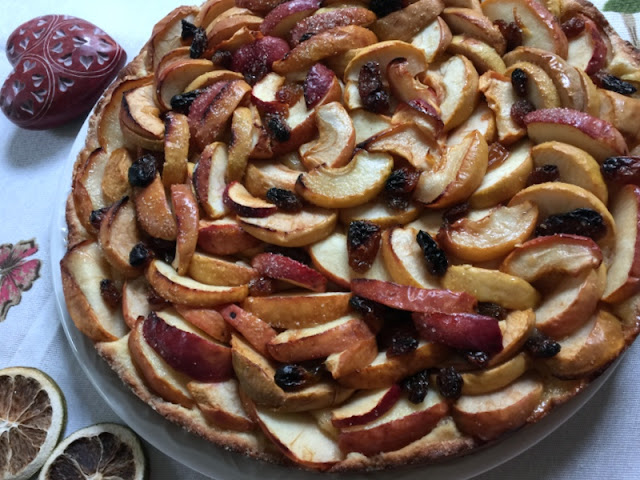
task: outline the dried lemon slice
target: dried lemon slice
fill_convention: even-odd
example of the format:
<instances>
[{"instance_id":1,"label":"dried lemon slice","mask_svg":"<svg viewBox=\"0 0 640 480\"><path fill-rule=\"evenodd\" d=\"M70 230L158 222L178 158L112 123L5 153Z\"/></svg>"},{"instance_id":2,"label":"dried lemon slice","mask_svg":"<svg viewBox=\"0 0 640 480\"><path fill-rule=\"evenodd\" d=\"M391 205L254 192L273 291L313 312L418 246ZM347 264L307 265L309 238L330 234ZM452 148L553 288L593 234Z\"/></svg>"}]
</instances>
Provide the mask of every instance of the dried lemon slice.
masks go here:
<instances>
[{"instance_id":1,"label":"dried lemon slice","mask_svg":"<svg viewBox=\"0 0 640 480\"><path fill-rule=\"evenodd\" d=\"M111 423L103 423L90 426L77 431L66 438L57 446L46 462L39 475L37 480L44 480L95 479L99 478L129 480L143 480L146 475L146 458L138 437L127 427Z\"/></svg>"},{"instance_id":2,"label":"dried lemon slice","mask_svg":"<svg viewBox=\"0 0 640 480\"><path fill-rule=\"evenodd\" d=\"M64 427L66 407L63 395L56 383L47 375L41 371L33 368L19 367L10 367L0 370L0 478L4 480L17 480L30 478L43 464L54 448Z\"/></svg>"}]
</instances>

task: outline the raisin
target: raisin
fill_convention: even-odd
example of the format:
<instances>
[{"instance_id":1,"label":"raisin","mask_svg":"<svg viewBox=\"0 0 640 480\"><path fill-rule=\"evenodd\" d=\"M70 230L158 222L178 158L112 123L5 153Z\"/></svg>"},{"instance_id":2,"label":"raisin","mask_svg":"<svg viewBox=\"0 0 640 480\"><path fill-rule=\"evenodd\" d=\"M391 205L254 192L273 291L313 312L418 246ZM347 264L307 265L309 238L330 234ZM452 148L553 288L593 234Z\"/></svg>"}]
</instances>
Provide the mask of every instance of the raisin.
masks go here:
<instances>
[{"instance_id":1,"label":"raisin","mask_svg":"<svg viewBox=\"0 0 640 480\"><path fill-rule=\"evenodd\" d=\"M540 358L550 358L558 354L561 349L561 345L550 338L538 330L536 328L525 343L524 347L533 357Z\"/></svg>"},{"instance_id":2,"label":"raisin","mask_svg":"<svg viewBox=\"0 0 640 480\"><path fill-rule=\"evenodd\" d=\"M171 99L170 103L172 110L178 113L182 113L188 115L191 105L196 98L202 93L202 89L197 89L185 93L179 94L174 95Z\"/></svg>"},{"instance_id":3,"label":"raisin","mask_svg":"<svg viewBox=\"0 0 640 480\"><path fill-rule=\"evenodd\" d=\"M429 384L429 370L425 369L402 380L401 385L402 390L407 393L409 401L415 404L423 402L428 392Z\"/></svg>"},{"instance_id":4,"label":"raisin","mask_svg":"<svg viewBox=\"0 0 640 480\"><path fill-rule=\"evenodd\" d=\"M412 192L416 187L420 176L420 172L406 167L404 167L392 171L385 183L385 193L388 207L398 210L402 210L408 207Z\"/></svg>"},{"instance_id":5,"label":"raisin","mask_svg":"<svg viewBox=\"0 0 640 480\"><path fill-rule=\"evenodd\" d=\"M232 65L233 55L231 51L225 50L218 50L212 55L211 59L215 66L225 69L231 69Z\"/></svg>"},{"instance_id":6,"label":"raisin","mask_svg":"<svg viewBox=\"0 0 640 480\"><path fill-rule=\"evenodd\" d=\"M391 339L391 344L387 350L387 356L390 357L407 354L416 350L419 342L417 337L418 335L414 328L411 329L407 328L400 328L393 332Z\"/></svg>"},{"instance_id":7,"label":"raisin","mask_svg":"<svg viewBox=\"0 0 640 480\"><path fill-rule=\"evenodd\" d=\"M527 186L549 182L557 181L559 177L559 170L557 166L552 164L546 164L536 168L532 171L527 180Z\"/></svg>"},{"instance_id":8,"label":"raisin","mask_svg":"<svg viewBox=\"0 0 640 480\"><path fill-rule=\"evenodd\" d=\"M121 291L117 287L114 281L110 279L102 279L100 282L100 292L101 296L107 305L111 308L116 308L121 304L122 297Z\"/></svg>"},{"instance_id":9,"label":"raisin","mask_svg":"<svg viewBox=\"0 0 640 480\"><path fill-rule=\"evenodd\" d=\"M480 351L476 352L467 351L465 352L461 352L461 354L465 359L469 363L479 368L486 368L490 359L489 355L485 352Z\"/></svg>"},{"instance_id":10,"label":"raisin","mask_svg":"<svg viewBox=\"0 0 640 480\"><path fill-rule=\"evenodd\" d=\"M436 376L436 382L442 396L448 399L456 399L460 397L462 392L463 381L462 377L452 365L439 370Z\"/></svg>"},{"instance_id":11,"label":"raisin","mask_svg":"<svg viewBox=\"0 0 640 480\"><path fill-rule=\"evenodd\" d=\"M603 176L606 181L621 185L630 184L640 185L640 156L620 156L616 157L609 157L601 164L601 171Z\"/></svg>"},{"instance_id":12,"label":"raisin","mask_svg":"<svg viewBox=\"0 0 640 480\"><path fill-rule=\"evenodd\" d=\"M249 291L249 296L260 297L268 296L272 294L276 291L275 281L270 278L262 276L251 278L248 285Z\"/></svg>"},{"instance_id":13,"label":"raisin","mask_svg":"<svg viewBox=\"0 0 640 480\"><path fill-rule=\"evenodd\" d=\"M628 96L633 94L638 90L631 83L624 81L617 77L603 71L599 71L591 76L592 79L598 87Z\"/></svg>"},{"instance_id":14,"label":"raisin","mask_svg":"<svg viewBox=\"0 0 640 480\"><path fill-rule=\"evenodd\" d=\"M146 154L134 161L128 171L128 180L131 185L135 187L145 187L153 181L157 173L157 166L155 157L149 154Z\"/></svg>"},{"instance_id":15,"label":"raisin","mask_svg":"<svg viewBox=\"0 0 640 480\"><path fill-rule=\"evenodd\" d=\"M418 233L416 238L418 243L422 249L424 257L426 261L427 270L433 275L438 276L443 276L446 272L448 268L448 260L444 251L440 248L432 237L427 232L420 230Z\"/></svg>"},{"instance_id":16,"label":"raisin","mask_svg":"<svg viewBox=\"0 0 640 480\"><path fill-rule=\"evenodd\" d=\"M148 249L146 245L141 242L139 242L132 248L129 254L129 264L134 267L142 267L146 265L153 257L153 253Z\"/></svg>"},{"instance_id":17,"label":"raisin","mask_svg":"<svg viewBox=\"0 0 640 480\"><path fill-rule=\"evenodd\" d=\"M266 116L266 121L265 125L270 136L279 142L285 142L289 140L291 136L291 131L285 120L284 120L280 114L270 114Z\"/></svg>"},{"instance_id":18,"label":"raisin","mask_svg":"<svg viewBox=\"0 0 640 480\"><path fill-rule=\"evenodd\" d=\"M299 42L300 43L301 43L308 40L316 34L315 32L306 32L300 37Z\"/></svg>"},{"instance_id":19,"label":"raisin","mask_svg":"<svg viewBox=\"0 0 640 480\"><path fill-rule=\"evenodd\" d=\"M602 215L594 210L585 208L579 208L569 212L550 216L546 219L537 227L535 232L536 236L547 236L557 234L570 234L588 237L596 241L602 238L606 233L607 229L603 219Z\"/></svg>"},{"instance_id":20,"label":"raisin","mask_svg":"<svg viewBox=\"0 0 640 480\"><path fill-rule=\"evenodd\" d=\"M506 51L510 51L516 48L522 44L523 38L522 30L516 22L512 22L508 23L503 20L497 20L493 23L498 27L506 42Z\"/></svg>"},{"instance_id":21,"label":"raisin","mask_svg":"<svg viewBox=\"0 0 640 480\"><path fill-rule=\"evenodd\" d=\"M446 210L443 214L443 221L445 225L449 225L462 218L469 212L470 205L466 202L453 206Z\"/></svg>"},{"instance_id":22,"label":"raisin","mask_svg":"<svg viewBox=\"0 0 640 480\"><path fill-rule=\"evenodd\" d=\"M381 234L380 227L372 222L356 220L351 222L349 226L347 237L348 262L350 267L355 271L359 273L366 272L372 265L377 255L379 249Z\"/></svg>"},{"instance_id":23,"label":"raisin","mask_svg":"<svg viewBox=\"0 0 640 480\"><path fill-rule=\"evenodd\" d=\"M403 4L402 0L371 0L369 5L369 9L375 13L378 18L380 18L390 14L403 8Z\"/></svg>"},{"instance_id":24,"label":"raisin","mask_svg":"<svg viewBox=\"0 0 640 480\"><path fill-rule=\"evenodd\" d=\"M489 145L488 158L488 165L487 169L490 170L496 168L502 164L506 160L509 155L509 150L503 145L499 142L494 142Z\"/></svg>"},{"instance_id":25,"label":"raisin","mask_svg":"<svg viewBox=\"0 0 640 480\"><path fill-rule=\"evenodd\" d=\"M174 259L175 255L176 246L176 242L174 241L165 240L151 237L148 241L148 245L151 249L156 257L168 263L172 263Z\"/></svg>"},{"instance_id":26,"label":"raisin","mask_svg":"<svg viewBox=\"0 0 640 480\"><path fill-rule=\"evenodd\" d=\"M195 33L198 29L194 24L182 18L181 23L181 28L182 26L181 35L182 40L186 40L194 37Z\"/></svg>"},{"instance_id":27,"label":"raisin","mask_svg":"<svg viewBox=\"0 0 640 480\"><path fill-rule=\"evenodd\" d=\"M303 206L299 197L292 191L275 187L271 187L266 194L266 199L276 205L278 209L287 212L297 212L301 210Z\"/></svg>"},{"instance_id":28,"label":"raisin","mask_svg":"<svg viewBox=\"0 0 640 480\"><path fill-rule=\"evenodd\" d=\"M207 45L208 41L206 31L202 28L197 28L194 33L192 41L190 48L190 58L195 59L200 58L203 54Z\"/></svg>"},{"instance_id":29,"label":"raisin","mask_svg":"<svg viewBox=\"0 0 640 480\"><path fill-rule=\"evenodd\" d=\"M512 72L511 77L511 83L516 94L521 97L526 97L527 93L527 87L528 77L525 71L519 68L515 68Z\"/></svg>"},{"instance_id":30,"label":"raisin","mask_svg":"<svg viewBox=\"0 0 640 480\"><path fill-rule=\"evenodd\" d=\"M389 111L389 94L385 88L382 80L382 76L379 63L371 61L364 64L360 70L359 74L358 85L359 93L365 109L374 113L384 113Z\"/></svg>"},{"instance_id":31,"label":"raisin","mask_svg":"<svg viewBox=\"0 0 640 480\"><path fill-rule=\"evenodd\" d=\"M97 230L99 230L102 221L106 213L109 209L109 207L103 207L92 211L90 215L89 220L92 226Z\"/></svg>"},{"instance_id":32,"label":"raisin","mask_svg":"<svg viewBox=\"0 0 640 480\"><path fill-rule=\"evenodd\" d=\"M525 129L526 125L524 121L524 117L529 113L533 112L535 109L534 105L529 101L525 99L520 99L513 104L510 111L510 115L515 124Z\"/></svg>"},{"instance_id":33,"label":"raisin","mask_svg":"<svg viewBox=\"0 0 640 480\"><path fill-rule=\"evenodd\" d=\"M365 322L375 324L386 318L389 312L388 307L368 299L355 295L349 299L349 304L352 309L361 314Z\"/></svg>"},{"instance_id":34,"label":"raisin","mask_svg":"<svg viewBox=\"0 0 640 480\"><path fill-rule=\"evenodd\" d=\"M568 39L574 38L584 31L585 25L584 21L581 17L575 16L562 23L561 27L563 31Z\"/></svg>"},{"instance_id":35,"label":"raisin","mask_svg":"<svg viewBox=\"0 0 640 480\"><path fill-rule=\"evenodd\" d=\"M323 364L312 365L308 368L302 365L292 364L286 364L277 368L274 377L275 383L286 392L295 391L314 384L321 380L327 374Z\"/></svg>"},{"instance_id":36,"label":"raisin","mask_svg":"<svg viewBox=\"0 0 640 480\"><path fill-rule=\"evenodd\" d=\"M507 311L505 308L498 304L490 302L479 302L476 309L478 314L494 318L497 320L502 320L506 319Z\"/></svg>"}]
</instances>

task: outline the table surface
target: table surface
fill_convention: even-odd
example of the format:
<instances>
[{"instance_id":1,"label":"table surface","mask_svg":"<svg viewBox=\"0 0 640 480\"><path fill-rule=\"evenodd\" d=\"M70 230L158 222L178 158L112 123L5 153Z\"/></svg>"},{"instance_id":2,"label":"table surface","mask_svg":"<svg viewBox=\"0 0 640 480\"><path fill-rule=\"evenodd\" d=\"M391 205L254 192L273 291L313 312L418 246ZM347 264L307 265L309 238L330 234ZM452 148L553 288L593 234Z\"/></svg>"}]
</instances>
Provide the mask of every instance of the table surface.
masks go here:
<instances>
[{"instance_id":1,"label":"table surface","mask_svg":"<svg viewBox=\"0 0 640 480\"><path fill-rule=\"evenodd\" d=\"M76 361L63 332L56 309L51 272L58 266L50 262L50 224L62 189L68 189L69 179L61 178L71 147L84 119L80 119L62 127L46 131L21 131L0 114L0 245L34 240L39 250L31 257L40 261L39 277L28 291L23 292L21 302L9 309L5 319L0 318L0 368L22 365L40 368L56 380L64 392L68 405L68 420L65 435L94 423L119 420L93 387ZM555 432L520 456L475 478L479 480L500 479L640 479L640 456L638 450L640 423L640 345L636 344L627 353L617 369L605 384L585 406ZM118 41L132 59L148 37L154 23L177 4L177 0L91 2L76 0L58 0L54 3L46 0L2 0L4 14L0 18L0 48L4 50L7 38L16 26L36 16L53 13L75 15L98 25ZM152 480L200 480L205 478L148 445ZM640 23L639 15L606 14L623 37L637 41L635 30ZM6 78L11 68L4 55L0 55L0 79ZM639 11L638 0L627 0L629 5L634 4ZM595 2L602 7L603 0Z\"/></svg>"}]
</instances>

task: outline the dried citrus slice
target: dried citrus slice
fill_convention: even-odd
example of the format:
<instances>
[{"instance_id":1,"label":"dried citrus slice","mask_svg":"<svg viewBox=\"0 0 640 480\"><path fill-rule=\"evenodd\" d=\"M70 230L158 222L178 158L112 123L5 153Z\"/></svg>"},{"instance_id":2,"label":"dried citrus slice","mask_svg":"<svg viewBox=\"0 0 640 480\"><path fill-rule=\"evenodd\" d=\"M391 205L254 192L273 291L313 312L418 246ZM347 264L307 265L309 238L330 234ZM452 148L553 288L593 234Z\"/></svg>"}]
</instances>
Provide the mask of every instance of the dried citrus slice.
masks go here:
<instances>
[{"instance_id":1,"label":"dried citrus slice","mask_svg":"<svg viewBox=\"0 0 640 480\"><path fill-rule=\"evenodd\" d=\"M63 395L56 383L47 375L41 371L33 368L19 367L11 367L0 370L0 478L4 480L17 480L30 478L43 464L57 443L65 423L65 412L66 408Z\"/></svg>"},{"instance_id":2,"label":"dried citrus slice","mask_svg":"<svg viewBox=\"0 0 640 480\"><path fill-rule=\"evenodd\" d=\"M45 463L37 480L63 480L104 479L141 480L145 478L146 473L146 458L138 437L127 427L111 423L102 423L80 429L63 440L55 449Z\"/></svg>"}]
</instances>

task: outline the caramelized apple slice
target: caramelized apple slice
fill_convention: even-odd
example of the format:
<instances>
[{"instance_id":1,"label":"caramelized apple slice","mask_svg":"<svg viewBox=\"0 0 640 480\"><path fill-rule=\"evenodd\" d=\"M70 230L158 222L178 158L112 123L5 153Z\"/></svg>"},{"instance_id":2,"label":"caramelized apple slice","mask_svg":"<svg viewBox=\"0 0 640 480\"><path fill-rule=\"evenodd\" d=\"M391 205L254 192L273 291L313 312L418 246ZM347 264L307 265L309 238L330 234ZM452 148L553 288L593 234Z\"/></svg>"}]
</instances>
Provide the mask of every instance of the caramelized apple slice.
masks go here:
<instances>
[{"instance_id":1,"label":"caramelized apple slice","mask_svg":"<svg viewBox=\"0 0 640 480\"><path fill-rule=\"evenodd\" d=\"M353 396L343 405L331 411L331 421L334 426L338 428L343 428L370 423L386 413L400 399L401 389L398 384L393 384L392 386L378 389L360 391Z\"/></svg>"},{"instance_id":2,"label":"caramelized apple slice","mask_svg":"<svg viewBox=\"0 0 640 480\"><path fill-rule=\"evenodd\" d=\"M299 22L313 14L320 6L320 0L291 0L291 1L280 4L268 13L265 17L260 27L260 31L265 35L272 35L282 37L286 36L293 27Z\"/></svg>"},{"instance_id":3,"label":"caramelized apple slice","mask_svg":"<svg viewBox=\"0 0 640 480\"><path fill-rule=\"evenodd\" d=\"M199 203L209 217L215 219L223 216L227 213L227 208L223 200L226 185L224 179L224 175L228 165L228 158L226 145L221 142L216 142L208 145L202 152L194 171L193 178L194 187Z\"/></svg>"},{"instance_id":4,"label":"caramelized apple slice","mask_svg":"<svg viewBox=\"0 0 640 480\"><path fill-rule=\"evenodd\" d=\"M509 360L492 368L479 371L466 372L461 374L463 382L462 389L462 395L480 395L494 392L508 386L526 373L532 363L526 353L522 352Z\"/></svg>"},{"instance_id":5,"label":"caramelized apple slice","mask_svg":"<svg viewBox=\"0 0 640 480\"><path fill-rule=\"evenodd\" d=\"M487 101L488 106L492 109L495 115L499 141L506 145L513 143L526 135L526 130L515 122L511 114L512 109L514 104L519 100L512 87L510 78L497 72L489 71L482 75L479 80L479 88L483 93Z\"/></svg>"},{"instance_id":6,"label":"caramelized apple slice","mask_svg":"<svg viewBox=\"0 0 640 480\"><path fill-rule=\"evenodd\" d=\"M207 383L192 381L187 384L187 388L198 408L209 422L223 429L243 432L255 429L255 423L248 415L242 406L239 394L238 383L235 379L231 379L224 382Z\"/></svg>"},{"instance_id":7,"label":"caramelized apple slice","mask_svg":"<svg viewBox=\"0 0 640 480\"><path fill-rule=\"evenodd\" d=\"M351 25L368 26L376 20L376 16L371 10L357 6L344 5L337 8L326 9L317 12L313 15L305 18L295 24L288 33L290 44L294 47L298 45L306 34L316 34L334 27Z\"/></svg>"},{"instance_id":8,"label":"caramelized apple slice","mask_svg":"<svg viewBox=\"0 0 640 480\"><path fill-rule=\"evenodd\" d=\"M503 55L506 48L506 42L499 28L482 12L471 8L459 7L447 7L443 11L441 15L454 34L463 34L481 41L489 45L496 50L499 55Z\"/></svg>"},{"instance_id":9,"label":"caramelized apple slice","mask_svg":"<svg viewBox=\"0 0 640 480\"><path fill-rule=\"evenodd\" d=\"M230 328L225 322L221 314L216 310L209 308L190 307L176 304L174 308L187 322L201 330L215 340L228 344L231 338Z\"/></svg>"},{"instance_id":10,"label":"caramelized apple slice","mask_svg":"<svg viewBox=\"0 0 640 480\"><path fill-rule=\"evenodd\" d=\"M272 188L277 188L293 192L298 178L301 172L288 167L282 164L279 160L271 161L252 162L247 165L244 177L244 185L249 192L256 197L265 198L268 190Z\"/></svg>"},{"instance_id":11,"label":"caramelized apple slice","mask_svg":"<svg viewBox=\"0 0 640 480\"><path fill-rule=\"evenodd\" d=\"M153 71L156 71L159 62L167 53L177 48L182 46L181 39L181 34L182 28L181 21L184 20L191 22L195 21L198 10L195 6L183 6L175 9L154 26L149 43L150 47L147 61L149 66L151 66Z\"/></svg>"},{"instance_id":12,"label":"caramelized apple slice","mask_svg":"<svg viewBox=\"0 0 640 480\"><path fill-rule=\"evenodd\" d=\"M214 255L233 255L259 246L261 242L244 231L235 219L227 217L218 220L210 221L200 220L198 235L198 247L207 253Z\"/></svg>"},{"instance_id":13,"label":"caramelized apple slice","mask_svg":"<svg viewBox=\"0 0 640 480\"><path fill-rule=\"evenodd\" d=\"M124 197L109 208L101 221L98 239L104 255L108 262L119 272L128 277L134 277L141 274L142 270L131 265L129 259L129 255L132 249L137 243L141 241L141 235L137 226L135 210L133 204L128 197Z\"/></svg>"},{"instance_id":14,"label":"caramelized apple slice","mask_svg":"<svg viewBox=\"0 0 640 480\"><path fill-rule=\"evenodd\" d=\"M256 271L244 262L236 261L200 252L195 252L189 265L188 274L196 281L210 285L218 285L222 286L243 285L247 284L258 275Z\"/></svg>"},{"instance_id":15,"label":"caramelized apple slice","mask_svg":"<svg viewBox=\"0 0 640 480\"><path fill-rule=\"evenodd\" d=\"M213 70L214 66L211 60L187 58L189 59L177 60L156 71L154 78L155 86L155 93L158 105L162 111L167 111L171 109L171 99L176 95L182 93L185 89L194 79L203 74Z\"/></svg>"},{"instance_id":16,"label":"caramelized apple slice","mask_svg":"<svg viewBox=\"0 0 640 480\"><path fill-rule=\"evenodd\" d=\"M177 235L177 223L168 201L162 181L158 173L150 184L145 187L134 189L134 203L136 212L136 216L140 227L152 237L171 241L176 239Z\"/></svg>"},{"instance_id":17,"label":"caramelized apple slice","mask_svg":"<svg viewBox=\"0 0 640 480\"><path fill-rule=\"evenodd\" d=\"M122 98L122 107L119 114L120 124L124 138L131 144L152 150L162 150L165 126L163 122L160 118L160 110L155 101L155 90L153 84L150 83L124 92Z\"/></svg>"},{"instance_id":18,"label":"caramelized apple slice","mask_svg":"<svg viewBox=\"0 0 640 480\"><path fill-rule=\"evenodd\" d=\"M448 48L451 53L465 56L472 62L479 74L482 74L488 71L494 71L503 75L506 70L506 66L500 55L494 47L483 41L467 35L454 35Z\"/></svg>"},{"instance_id":19,"label":"caramelized apple slice","mask_svg":"<svg viewBox=\"0 0 640 480\"><path fill-rule=\"evenodd\" d=\"M133 162L132 156L126 148L118 148L111 153L104 169L104 174L101 183L102 194L106 204L111 204L117 202L125 196L131 196L132 192L132 188L128 181L128 171Z\"/></svg>"},{"instance_id":20,"label":"caramelized apple slice","mask_svg":"<svg viewBox=\"0 0 640 480\"><path fill-rule=\"evenodd\" d=\"M432 168L436 161L436 155L439 155L439 148L435 141L424 133L424 131L411 124L399 124L390 127L369 138L359 146L371 152L384 152L404 158L414 167L418 170L428 170Z\"/></svg>"},{"instance_id":21,"label":"caramelized apple slice","mask_svg":"<svg viewBox=\"0 0 640 480\"><path fill-rule=\"evenodd\" d=\"M234 212L239 216L264 218L276 212L277 208L276 205L251 195L244 186L243 184L237 181L233 181L226 186L223 195L223 202Z\"/></svg>"},{"instance_id":22,"label":"caramelized apple slice","mask_svg":"<svg viewBox=\"0 0 640 480\"><path fill-rule=\"evenodd\" d=\"M500 321L499 325L502 335L502 350L491 357L489 361L488 366L492 367L501 363L512 357L520 351L527 340L531 335L535 326L535 314L531 308L526 310L514 310L509 313L504 321Z\"/></svg>"},{"instance_id":23,"label":"caramelized apple slice","mask_svg":"<svg viewBox=\"0 0 640 480\"><path fill-rule=\"evenodd\" d=\"M299 149L302 161L306 168L310 169L323 165L330 168L340 167L346 164L351 158L355 144L355 131L349 115L340 102L333 102L316 108L316 121L318 128L318 138L310 143L304 144Z\"/></svg>"},{"instance_id":24,"label":"caramelized apple slice","mask_svg":"<svg viewBox=\"0 0 640 480\"><path fill-rule=\"evenodd\" d=\"M267 323L255 315L233 304L221 308L220 312L225 321L244 337L245 340L256 350L265 357L270 357L267 345L277 336L277 332Z\"/></svg>"},{"instance_id":25,"label":"caramelized apple slice","mask_svg":"<svg viewBox=\"0 0 640 480\"><path fill-rule=\"evenodd\" d=\"M251 264L260 275L275 279L281 280L316 292L323 292L326 290L327 280L322 274L310 267L298 261L287 256L273 253L262 253L253 257Z\"/></svg>"},{"instance_id":26,"label":"caramelized apple slice","mask_svg":"<svg viewBox=\"0 0 640 480\"><path fill-rule=\"evenodd\" d=\"M179 275L184 275L188 270L196 248L198 236L199 212L197 202L190 186L183 184L175 184L171 186L171 202L175 213L177 229L176 244L176 252L173 265Z\"/></svg>"},{"instance_id":27,"label":"caramelized apple slice","mask_svg":"<svg viewBox=\"0 0 640 480\"><path fill-rule=\"evenodd\" d=\"M134 328L139 317L146 317L150 313L152 308L149 299L149 286L145 278L142 276L134 279L127 279L124 283L122 289L122 311L125 322L130 329Z\"/></svg>"},{"instance_id":28,"label":"caramelized apple slice","mask_svg":"<svg viewBox=\"0 0 640 480\"><path fill-rule=\"evenodd\" d=\"M325 366L335 380L353 372L358 371L371 363L376 357L378 353L378 349L376 340L373 336L355 342L343 351L331 354L325 359Z\"/></svg>"},{"instance_id":29,"label":"caramelized apple slice","mask_svg":"<svg viewBox=\"0 0 640 480\"><path fill-rule=\"evenodd\" d=\"M405 6L405 8L395 11L377 20L371 27L380 40L387 40L396 39L402 41L409 41L422 29L436 19L443 9L443 3L436 0L419 0Z\"/></svg>"},{"instance_id":30,"label":"caramelized apple slice","mask_svg":"<svg viewBox=\"0 0 640 480\"><path fill-rule=\"evenodd\" d=\"M187 167L189 148L190 134L187 116L170 111L165 114L164 159L164 164L162 170L162 180L165 187L168 188L174 184L180 184L185 182L187 178Z\"/></svg>"},{"instance_id":31,"label":"caramelized apple slice","mask_svg":"<svg viewBox=\"0 0 640 480\"><path fill-rule=\"evenodd\" d=\"M109 162L109 155L101 147L91 152L84 164L74 177L72 187L72 194L77 217L84 228L89 232L97 231L90 221L91 214L94 210L98 210L106 206L104 197L100 187L105 176L106 168Z\"/></svg>"}]
</instances>

